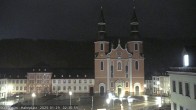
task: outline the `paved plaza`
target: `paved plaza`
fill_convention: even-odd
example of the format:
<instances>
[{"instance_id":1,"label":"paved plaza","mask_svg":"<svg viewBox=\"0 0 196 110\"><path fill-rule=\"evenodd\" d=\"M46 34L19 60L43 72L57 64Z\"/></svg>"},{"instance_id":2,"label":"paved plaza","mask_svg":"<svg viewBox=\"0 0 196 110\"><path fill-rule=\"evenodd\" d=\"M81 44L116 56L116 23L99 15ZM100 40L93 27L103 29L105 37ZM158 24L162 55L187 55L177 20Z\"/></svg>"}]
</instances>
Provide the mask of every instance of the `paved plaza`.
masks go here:
<instances>
[{"instance_id":1,"label":"paved plaza","mask_svg":"<svg viewBox=\"0 0 196 110\"><path fill-rule=\"evenodd\" d=\"M33 109L38 110L42 109L43 110L91 110L95 110L100 109L105 110L103 109L112 110L170 110L170 101L168 97L150 96L136 96L128 97L132 100L129 104L127 98L117 98L117 97L110 100L109 103L105 103L108 98L109 97L99 96L94 96L92 97L87 95L83 96L75 96L74 98L74 94L70 99L70 95L43 95L37 96L33 99L30 95L25 95L18 98L14 98L6 100L1 100L0 105L0 110L29 110Z\"/></svg>"}]
</instances>

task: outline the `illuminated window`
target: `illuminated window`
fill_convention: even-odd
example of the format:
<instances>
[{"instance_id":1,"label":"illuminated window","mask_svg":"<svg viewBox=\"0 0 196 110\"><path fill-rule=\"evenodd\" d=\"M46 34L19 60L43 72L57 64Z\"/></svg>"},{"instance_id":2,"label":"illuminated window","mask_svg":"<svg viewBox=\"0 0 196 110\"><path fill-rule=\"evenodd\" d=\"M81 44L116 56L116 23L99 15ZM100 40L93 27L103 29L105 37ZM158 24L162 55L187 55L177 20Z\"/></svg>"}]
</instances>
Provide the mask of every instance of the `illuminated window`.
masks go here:
<instances>
[{"instance_id":1,"label":"illuminated window","mask_svg":"<svg viewBox=\"0 0 196 110\"><path fill-rule=\"evenodd\" d=\"M186 53L186 55L184 55L184 66L189 66L189 57Z\"/></svg>"}]
</instances>

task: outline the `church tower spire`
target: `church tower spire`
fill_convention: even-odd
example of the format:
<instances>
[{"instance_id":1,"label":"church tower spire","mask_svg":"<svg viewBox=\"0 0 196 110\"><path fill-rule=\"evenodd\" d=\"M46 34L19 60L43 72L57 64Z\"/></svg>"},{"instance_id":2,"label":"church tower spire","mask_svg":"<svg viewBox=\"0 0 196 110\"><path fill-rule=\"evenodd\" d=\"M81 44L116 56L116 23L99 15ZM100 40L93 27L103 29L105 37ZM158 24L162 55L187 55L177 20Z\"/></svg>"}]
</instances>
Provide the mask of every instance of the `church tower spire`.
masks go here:
<instances>
[{"instance_id":1,"label":"church tower spire","mask_svg":"<svg viewBox=\"0 0 196 110\"><path fill-rule=\"evenodd\" d=\"M132 16L130 26L131 24L131 40L134 41L140 41L141 40L140 37L138 28L139 24L136 14L135 1L136 0L133 0L133 15Z\"/></svg>"},{"instance_id":2,"label":"church tower spire","mask_svg":"<svg viewBox=\"0 0 196 110\"><path fill-rule=\"evenodd\" d=\"M101 5L101 11L99 16L98 29L98 40L104 40L105 38L105 33L106 35L105 29L106 25L104 16L103 12L103 8Z\"/></svg>"}]
</instances>

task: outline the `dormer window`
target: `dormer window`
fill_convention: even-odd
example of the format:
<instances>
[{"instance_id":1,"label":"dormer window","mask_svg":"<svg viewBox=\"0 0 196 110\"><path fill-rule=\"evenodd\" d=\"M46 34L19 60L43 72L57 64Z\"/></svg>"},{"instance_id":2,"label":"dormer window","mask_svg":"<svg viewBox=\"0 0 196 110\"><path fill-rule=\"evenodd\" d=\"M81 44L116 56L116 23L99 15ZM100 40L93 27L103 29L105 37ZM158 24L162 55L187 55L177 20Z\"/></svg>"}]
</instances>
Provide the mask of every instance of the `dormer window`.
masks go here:
<instances>
[{"instance_id":1,"label":"dormer window","mask_svg":"<svg viewBox=\"0 0 196 110\"><path fill-rule=\"evenodd\" d=\"M19 78L19 75L17 75L17 78Z\"/></svg>"},{"instance_id":2,"label":"dormer window","mask_svg":"<svg viewBox=\"0 0 196 110\"><path fill-rule=\"evenodd\" d=\"M79 75L76 76L79 77Z\"/></svg>"},{"instance_id":3,"label":"dormer window","mask_svg":"<svg viewBox=\"0 0 196 110\"><path fill-rule=\"evenodd\" d=\"M63 77L63 75L60 76Z\"/></svg>"},{"instance_id":4,"label":"dormer window","mask_svg":"<svg viewBox=\"0 0 196 110\"><path fill-rule=\"evenodd\" d=\"M189 66L189 55L187 54L186 53L183 57L184 65L185 67Z\"/></svg>"},{"instance_id":5,"label":"dormer window","mask_svg":"<svg viewBox=\"0 0 196 110\"><path fill-rule=\"evenodd\" d=\"M40 71L41 71L41 69L37 70Z\"/></svg>"},{"instance_id":6,"label":"dormer window","mask_svg":"<svg viewBox=\"0 0 196 110\"><path fill-rule=\"evenodd\" d=\"M87 76L88 75L85 75L85 79Z\"/></svg>"},{"instance_id":7,"label":"dormer window","mask_svg":"<svg viewBox=\"0 0 196 110\"><path fill-rule=\"evenodd\" d=\"M68 76L71 77L71 75Z\"/></svg>"},{"instance_id":8,"label":"dormer window","mask_svg":"<svg viewBox=\"0 0 196 110\"><path fill-rule=\"evenodd\" d=\"M32 70L35 71L35 69Z\"/></svg>"},{"instance_id":9,"label":"dormer window","mask_svg":"<svg viewBox=\"0 0 196 110\"><path fill-rule=\"evenodd\" d=\"M53 76L56 77L56 75Z\"/></svg>"},{"instance_id":10,"label":"dormer window","mask_svg":"<svg viewBox=\"0 0 196 110\"><path fill-rule=\"evenodd\" d=\"M46 71L46 69L43 70Z\"/></svg>"}]
</instances>

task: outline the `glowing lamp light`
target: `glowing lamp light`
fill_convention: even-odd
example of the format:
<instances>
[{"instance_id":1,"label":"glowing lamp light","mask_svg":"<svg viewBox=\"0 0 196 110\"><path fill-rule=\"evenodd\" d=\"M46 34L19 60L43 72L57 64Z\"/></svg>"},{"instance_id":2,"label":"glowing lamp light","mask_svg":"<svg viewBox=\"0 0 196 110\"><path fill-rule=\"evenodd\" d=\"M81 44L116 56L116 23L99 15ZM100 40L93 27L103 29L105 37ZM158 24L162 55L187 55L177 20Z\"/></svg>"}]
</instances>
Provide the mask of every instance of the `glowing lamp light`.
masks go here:
<instances>
[{"instance_id":1,"label":"glowing lamp light","mask_svg":"<svg viewBox=\"0 0 196 110\"><path fill-rule=\"evenodd\" d=\"M185 67L189 66L189 57L186 53L186 55L184 55L184 65Z\"/></svg>"},{"instance_id":2,"label":"glowing lamp light","mask_svg":"<svg viewBox=\"0 0 196 110\"><path fill-rule=\"evenodd\" d=\"M108 104L110 103L110 99L108 97L106 100L107 105Z\"/></svg>"},{"instance_id":3,"label":"glowing lamp light","mask_svg":"<svg viewBox=\"0 0 196 110\"><path fill-rule=\"evenodd\" d=\"M32 93L32 96L33 98L37 96L36 95L35 93Z\"/></svg>"}]
</instances>

